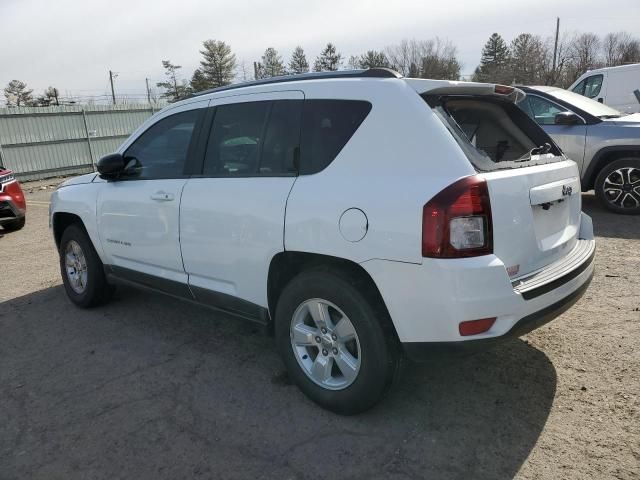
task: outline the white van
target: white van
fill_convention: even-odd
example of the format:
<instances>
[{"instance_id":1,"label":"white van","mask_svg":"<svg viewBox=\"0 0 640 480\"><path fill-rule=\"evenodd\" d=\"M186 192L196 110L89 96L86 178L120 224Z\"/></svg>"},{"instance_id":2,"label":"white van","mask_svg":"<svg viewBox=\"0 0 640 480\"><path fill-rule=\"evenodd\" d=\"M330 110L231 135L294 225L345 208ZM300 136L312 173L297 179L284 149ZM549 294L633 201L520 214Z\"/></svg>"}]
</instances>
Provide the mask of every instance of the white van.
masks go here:
<instances>
[{"instance_id":1,"label":"white van","mask_svg":"<svg viewBox=\"0 0 640 480\"><path fill-rule=\"evenodd\" d=\"M581 76L570 86L569 90L596 100L622 112L629 113L640 112L640 63L628 65L609 67L588 71Z\"/></svg>"}]
</instances>

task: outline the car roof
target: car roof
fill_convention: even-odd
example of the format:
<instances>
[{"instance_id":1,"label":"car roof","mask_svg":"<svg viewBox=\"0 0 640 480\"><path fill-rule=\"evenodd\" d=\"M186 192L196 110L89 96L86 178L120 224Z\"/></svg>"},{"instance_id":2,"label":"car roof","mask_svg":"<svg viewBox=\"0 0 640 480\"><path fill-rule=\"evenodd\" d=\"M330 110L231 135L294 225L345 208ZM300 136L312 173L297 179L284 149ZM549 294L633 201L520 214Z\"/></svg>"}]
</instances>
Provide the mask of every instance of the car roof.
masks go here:
<instances>
[{"instance_id":1,"label":"car roof","mask_svg":"<svg viewBox=\"0 0 640 480\"><path fill-rule=\"evenodd\" d=\"M267 85L281 83L286 83L310 80L337 79L342 78L402 78L401 74L389 68L372 68L368 69L349 70L339 71L313 72L303 74L287 75L272 77L265 79L243 82L206 90L192 94L192 97L196 97L226 91L257 86Z\"/></svg>"},{"instance_id":2,"label":"car roof","mask_svg":"<svg viewBox=\"0 0 640 480\"><path fill-rule=\"evenodd\" d=\"M597 73L607 71L616 70L614 71L625 70L631 70L640 68L640 63L635 63L631 64L621 65L616 66L597 68L598 69L587 70L582 76L589 74Z\"/></svg>"}]
</instances>

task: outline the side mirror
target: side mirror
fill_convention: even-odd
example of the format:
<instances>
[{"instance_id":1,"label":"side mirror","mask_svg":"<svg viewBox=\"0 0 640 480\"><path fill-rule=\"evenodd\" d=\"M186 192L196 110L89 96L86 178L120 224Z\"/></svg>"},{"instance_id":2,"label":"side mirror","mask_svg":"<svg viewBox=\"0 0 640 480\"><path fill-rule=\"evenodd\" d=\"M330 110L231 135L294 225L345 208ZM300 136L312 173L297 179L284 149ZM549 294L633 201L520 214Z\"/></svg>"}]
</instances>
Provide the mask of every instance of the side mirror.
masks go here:
<instances>
[{"instance_id":1,"label":"side mirror","mask_svg":"<svg viewBox=\"0 0 640 480\"><path fill-rule=\"evenodd\" d=\"M579 116L574 113L569 111L565 111L555 115L554 122L557 125L574 125L583 124L583 120Z\"/></svg>"},{"instance_id":2,"label":"side mirror","mask_svg":"<svg viewBox=\"0 0 640 480\"><path fill-rule=\"evenodd\" d=\"M108 179L116 179L124 172L126 164L123 156L119 153L113 153L100 158L97 163L97 170L101 178Z\"/></svg>"}]
</instances>

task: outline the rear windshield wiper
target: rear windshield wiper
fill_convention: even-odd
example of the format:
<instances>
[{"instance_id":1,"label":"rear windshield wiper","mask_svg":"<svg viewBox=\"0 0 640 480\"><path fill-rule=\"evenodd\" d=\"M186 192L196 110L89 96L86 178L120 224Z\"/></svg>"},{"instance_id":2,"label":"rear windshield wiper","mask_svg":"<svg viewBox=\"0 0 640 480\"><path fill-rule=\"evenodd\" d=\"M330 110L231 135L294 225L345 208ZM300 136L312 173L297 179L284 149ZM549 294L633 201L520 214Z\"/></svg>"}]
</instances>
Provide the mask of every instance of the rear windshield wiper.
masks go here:
<instances>
[{"instance_id":1,"label":"rear windshield wiper","mask_svg":"<svg viewBox=\"0 0 640 480\"><path fill-rule=\"evenodd\" d=\"M533 155L542 155L548 153L552 147L548 142L542 145L534 148L520 158L513 160L515 162L522 162L530 160Z\"/></svg>"}]
</instances>

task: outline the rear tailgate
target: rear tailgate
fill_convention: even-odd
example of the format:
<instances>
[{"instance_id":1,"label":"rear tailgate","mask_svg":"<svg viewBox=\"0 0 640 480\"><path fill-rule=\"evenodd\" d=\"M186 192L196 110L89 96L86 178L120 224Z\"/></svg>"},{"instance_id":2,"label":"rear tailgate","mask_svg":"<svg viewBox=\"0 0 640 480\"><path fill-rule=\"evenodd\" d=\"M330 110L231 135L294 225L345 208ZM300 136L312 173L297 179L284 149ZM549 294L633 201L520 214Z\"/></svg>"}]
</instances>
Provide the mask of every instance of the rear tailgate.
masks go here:
<instances>
[{"instance_id":1,"label":"rear tailgate","mask_svg":"<svg viewBox=\"0 0 640 480\"><path fill-rule=\"evenodd\" d=\"M579 175L577 165L572 161L560 162L514 169L502 170L480 174L487 182L490 194L493 223L494 253L505 265L511 278L517 278L545 267L570 252L575 246L580 228L581 202Z\"/></svg>"},{"instance_id":2,"label":"rear tailgate","mask_svg":"<svg viewBox=\"0 0 640 480\"><path fill-rule=\"evenodd\" d=\"M513 103L516 96L505 86L506 95L496 95L495 90L484 85L477 87L481 94L472 93L473 89L465 84L456 95L455 86L443 87L439 85L422 96L452 134L481 178L486 180L490 198L493 235L493 252L504 264L512 280L522 278L551 264L568 254L577 244L581 218L581 192L578 166L572 161L567 159L544 131Z\"/></svg>"}]
</instances>

